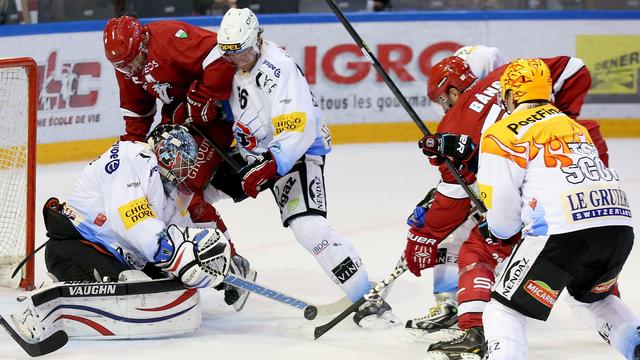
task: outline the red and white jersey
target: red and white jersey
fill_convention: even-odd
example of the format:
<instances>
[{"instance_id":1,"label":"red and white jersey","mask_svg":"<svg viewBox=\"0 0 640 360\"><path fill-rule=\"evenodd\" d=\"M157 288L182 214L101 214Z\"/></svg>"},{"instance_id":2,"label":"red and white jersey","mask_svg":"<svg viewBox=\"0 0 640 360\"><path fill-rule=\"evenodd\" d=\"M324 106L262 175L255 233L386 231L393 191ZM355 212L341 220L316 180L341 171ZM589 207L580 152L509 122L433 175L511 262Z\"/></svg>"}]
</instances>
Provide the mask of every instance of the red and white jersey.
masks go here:
<instances>
[{"instance_id":1,"label":"red and white jersey","mask_svg":"<svg viewBox=\"0 0 640 360\"><path fill-rule=\"evenodd\" d=\"M125 140L143 140L151 127L156 110L156 99L160 99L164 105L176 105L181 102L185 101L187 92L193 84L195 88L191 89L201 97L227 101L229 97L235 68L222 59L217 47L217 34L213 32L179 21L167 20L152 22L145 26L149 39L147 46L148 51L146 63L140 73L126 74L115 71L120 90L120 105L126 125L126 135L121 138Z\"/></svg>"},{"instance_id":2,"label":"red and white jersey","mask_svg":"<svg viewBox=\"0 0 640 360\"><path fill-rule=\"evenodd\" d=\"M464 134L470 136L475 144L479 144L482 133L495 122L503 117L506 113L497 101L497 96L500 91L499 79L508 64L497 68L464 92L453 107L445 114L437 129L437 133L445 133ZM414 229L426 237L438 240L442 240L463 222L467 217L470 206L470 200L465 192L448 170L443 163L439 168L441 175L441 181L437 186L437 193L425 219L424 227L420 229ZM550 68L553 82L554 102L561 111L573 118L578 116L585 97L591 85L591 77L588 70L581 59L564 56L542 59ZM464 168L461 174L467 183L475 187L476 180L475 175L476 169Z\"/></svg>"}]
</instances>

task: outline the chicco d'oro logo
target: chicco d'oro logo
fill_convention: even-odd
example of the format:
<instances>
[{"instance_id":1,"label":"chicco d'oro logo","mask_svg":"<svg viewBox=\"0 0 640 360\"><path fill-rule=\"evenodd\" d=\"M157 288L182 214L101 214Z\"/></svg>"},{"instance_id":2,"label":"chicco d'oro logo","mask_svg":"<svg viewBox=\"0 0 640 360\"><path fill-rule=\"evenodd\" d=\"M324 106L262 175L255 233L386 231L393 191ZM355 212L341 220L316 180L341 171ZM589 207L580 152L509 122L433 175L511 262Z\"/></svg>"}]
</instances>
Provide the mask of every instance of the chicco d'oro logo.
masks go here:
<instances>
[{"instance_id":1,"label":"chicco d'oro logo","mask_svg":"<svg viewBox=\"0 0 640 360\"><path fill-rule=\"evenodd\" d=\"M132 201L117 208L121 219L124 225L127 230L148 218L157 218L156 214L150 206L145 196L140 198Z\"/></svg>"}]
</instances>

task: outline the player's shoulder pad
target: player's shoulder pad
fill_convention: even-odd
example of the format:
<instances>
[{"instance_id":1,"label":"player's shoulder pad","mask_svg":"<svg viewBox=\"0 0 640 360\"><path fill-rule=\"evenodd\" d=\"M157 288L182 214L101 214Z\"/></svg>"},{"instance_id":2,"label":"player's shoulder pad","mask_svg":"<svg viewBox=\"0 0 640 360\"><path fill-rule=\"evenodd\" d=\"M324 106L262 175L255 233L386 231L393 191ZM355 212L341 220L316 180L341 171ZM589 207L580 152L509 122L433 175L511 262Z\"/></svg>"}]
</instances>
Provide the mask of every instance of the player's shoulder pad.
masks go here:
<instances>
[{"instance_id":1,"label":"player's shoulder pad","mask_svg":"<svg viewBox=\"0 0 640 360\"><path fill-rule=\"evenodd\" d=\"M157 159L151 148L149 144L145 142L131 141L120 141L121 152L123 153L123 157L127 157L131 163L134 168L146 167L150 167L157 166Z\"/></svg>"},{"instance_id":2,"label":"player's shoulder pad","mask_svg":"<svg viewBox=\"0 0 640 360\"><path fill-rule=\"evenodd\" d=\"M290 74L292 72L298 71L297 66L293 58L282 48L276 44L267 40L265 40L264 48L265 54L259 61L259 70L263 71L267 75L275 77L277 82L286 75Z\"/></svg>"},{"instance_id":3,"label":"player's shoulder pad","mask_svg":"<svg viewBox=\"0 0 640 360\"><path fill-rule=\"evenodd\" d=\"M163 49L175 49L182 52L193 51L200 53L200 51L192 50L202 47L208 48L216 44L217 37L216 33L210 31L190 24L185 22L174 20L165 20L149 23L148 28L151 33L154 48L162 54ZM182 55L188 56L193 54L187 53L183 53Z\"/></svg>"},{"instance_id":4,"label":"player's shoulder pad","mask_svg":"<svg viewBox=\"0 0 640 360\"><path fill-rule=\"evenodd\" d=\"M517 144L524 142L531 138L538 138L537 134L543 130L543 120L547 120L552 117L561 116L566 116L550 103L546 105L540 106L515 112L488 127L482 135L481 146L481 152L486 153L500 153L507 148L512 148L513 151L522 153L524 151L519 151Z\"/></svg>"}]
</instances>

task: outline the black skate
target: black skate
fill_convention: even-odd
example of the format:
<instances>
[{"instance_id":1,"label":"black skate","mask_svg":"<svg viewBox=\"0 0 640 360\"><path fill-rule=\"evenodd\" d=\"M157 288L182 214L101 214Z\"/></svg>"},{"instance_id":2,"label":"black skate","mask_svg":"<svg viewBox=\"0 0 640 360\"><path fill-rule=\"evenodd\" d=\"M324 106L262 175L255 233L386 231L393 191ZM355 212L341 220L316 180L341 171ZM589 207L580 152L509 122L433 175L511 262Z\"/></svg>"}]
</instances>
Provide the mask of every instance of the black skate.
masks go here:
<instances>
[{"instance_id":1,"label":"black skate","mask_svg":"<svg viewBox=\"0 0 640 360\"><path fill-rule=\"evenodd\" d=\"M227 305L232 305L236 311L241 311L245 304L250 293L249 291L232 286L225 283L223 287L224 291L224 300ZM240 255L236 255L231 258L230 271L232 274L254 282L257 277L257 272L251 268L248 260Z\"/></svg>"},{"instance_id":2,"label":"black skate","mask_svg":"<svg viewBox=\"0 0 640 360\"><path fill-rule=\"evenodd\" d=\"M480 360L484 357L485 351L485 341L483 329L482 327L473 327L462 332L460 336L451 340L443 341L430 345L427 354L426 360Z\"/></svg>"},{"instance_id":3,"label":"black skate","mask_svg":"<svg viewBox=\"0 0 640 360\"><path fill-rule=\"evenodd\" d=\"M353 317L354 322L359 326L366 329L383 329L398 325L400 324L399 319L392 313L390 305L380 296L376 296L373 300L365 302L356 312Z\"/></svg>"},{"instance_id":4,"label":"black skate","mask_svg":"<svg viewBox=\"0 0 640 360\"><path fill-rule=\"evenodd\" d=\"M634 359L636 360L640 360L640 345L639 345L635 347L634 355Z\"/></svg>"},{"instance_id":5,"label":"black skate","mask_svg":"<svg viewBox=\"0 0 640 360\"><path fill-rule=\"evenodd\" d=\"M404 338L409 341L432 343L436 342L449 340L457 337L461 335L461 331L457 325L458 313L456 301L449 297L440 297L438 293L436 296L436 304L430 308L427 314L407 321L405 325L407 332Z\"/></svg>"},{"instance_id":6,"label":"black skate","mask_svg":"<svg viewBox=\"0 0 640 360\"><path fill-rule=\"evenodd\" d=\"M443 329L447 329L457 324L458 315L458 310L454 301L446 300L442 302L438 302L431 308L429 310L427 315L406 321L405 327L408 329L412 329L421 330L429 333L438 331Z\"/></svg>"}]
</instances>

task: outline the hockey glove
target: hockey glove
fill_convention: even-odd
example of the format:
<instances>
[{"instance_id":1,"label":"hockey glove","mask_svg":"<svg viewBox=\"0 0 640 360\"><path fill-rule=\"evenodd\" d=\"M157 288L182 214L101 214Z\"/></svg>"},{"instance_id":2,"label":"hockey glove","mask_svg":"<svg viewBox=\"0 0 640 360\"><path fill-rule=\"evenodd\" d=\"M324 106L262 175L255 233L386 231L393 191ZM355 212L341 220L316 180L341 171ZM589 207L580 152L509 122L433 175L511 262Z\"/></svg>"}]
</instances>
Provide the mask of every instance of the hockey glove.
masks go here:
<instances>
[{"instance_id":1,"label":"hockey glove","mask_svg":"<svg viewBox=\"0 0 640 360\"><path fill-rule=\"evenodd\" d=\"M242 187L244 192L249 196L256 199L258 193L267 187L266 185L269 181L277 176L277 164L270 152L266 152L254 162L244 167L240 170L240 174L242 177Z\"/></svg>"},{"instance_id":2,"label":"hockey glove","mask_svg":"<svg viewBox=\"0 0 640 360\"><path fill-rule=\"evenodd\" d=\"M218 110L219 106L217 105L216 100L203 95L199 89L200 81L194 81L187 92L187 107L188 115L196 125L202 126L214 120L218 114Z\"/></svg>"},{"instance_id":3,"label":"hockey glove","mask_svg":"<svg viewBox=\"0 0 640 360\"><path fill-rule=\"evenodd\" d=\"M154 257L156 266L180 279L186 286L200 288L217 286L222 282L229 270L230 260L230 247L228 241L219 230L210 228L181 228L175 225L170 225L165 232L159 233L158 250Z\"/></svg>"},{"instance_id":4,"label":"hockey glove","mask_svg":"<svg viewBox=\"0 0 640 360\"><path fill-rule=\"evenodd\" d=\"M436 134L427 135L420 140L418 144L424 154L428 156L430 163L436 166L444 162L444 158L448 157L457 167L467 162L473 156L476 147L469 136L465 135L460 135L445 133L438 133Z\"/></svg>"},{"instance_id":5,"label":"hockey glove","mask_svg":"<svg viewBox=\"0 0 640 360\"><path fill-rule=\"evenodd\" d=\"M503 239L498 237L490 231L486 219L477 224L478 231L485 240L489 245L513 245L517 243L521 238L521 233L519 232L507 239Z\"/></svg>"},{"instance_id":6,"label":"hockey glove","mask_svg":"<svg viewBox=\"0 0 640 360\"><path fill-rule=\"evenodd\" d=\"M422 270L435 266L437 261L437 246L439 242L435 239L426 238L414 228L410 228L407 237L407 242L404 254L408 268L413 274L419 277Z\"/></svg>"}]
</instances>

